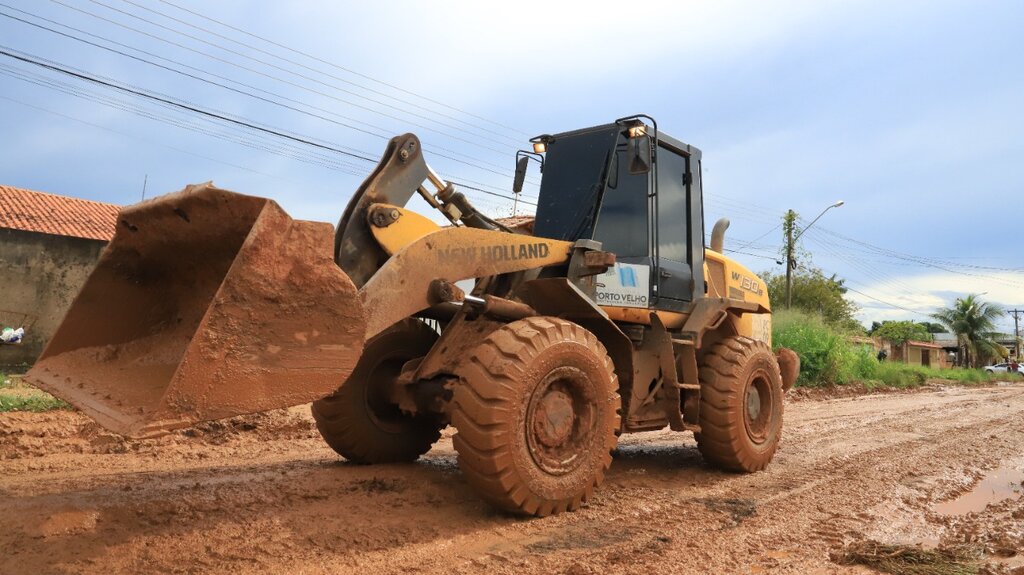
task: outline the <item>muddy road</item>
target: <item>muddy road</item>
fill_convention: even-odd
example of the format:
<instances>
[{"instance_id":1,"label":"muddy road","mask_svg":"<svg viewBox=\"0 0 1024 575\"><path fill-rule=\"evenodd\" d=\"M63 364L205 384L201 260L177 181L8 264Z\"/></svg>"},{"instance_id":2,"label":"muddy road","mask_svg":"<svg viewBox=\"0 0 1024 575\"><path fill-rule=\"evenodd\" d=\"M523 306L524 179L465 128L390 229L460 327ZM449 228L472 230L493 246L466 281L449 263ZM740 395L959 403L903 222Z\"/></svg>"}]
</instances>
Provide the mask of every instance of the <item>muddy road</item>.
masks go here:
<instances>
[{"instance_id":1,"label":"muddy road","mask_svg":"<svg viewBox=\"0 0 1024 575\"><path fill-rule=\"evenodd\" d=\"M220 423L150 441L125 441L71 412L0 414L0 573L516 573L870 573L866 567L837 565L829 556L848 544L867 540L935 546L970 540L988 551L984 559L998 572L1023 571L1024 517L1020 488L1024 467L1024 384L971 389L940 388L918 393L874 395L788 403L783 445L768 471L752 475L725 474L705 467L689 434L658 432L624 436L603 490L578 513L528 520L495 513L477 499L459 475L449 431L425 458L413 465L357 466L341 461L318 437L305 407Z\"/></svg>"}]
</instances>

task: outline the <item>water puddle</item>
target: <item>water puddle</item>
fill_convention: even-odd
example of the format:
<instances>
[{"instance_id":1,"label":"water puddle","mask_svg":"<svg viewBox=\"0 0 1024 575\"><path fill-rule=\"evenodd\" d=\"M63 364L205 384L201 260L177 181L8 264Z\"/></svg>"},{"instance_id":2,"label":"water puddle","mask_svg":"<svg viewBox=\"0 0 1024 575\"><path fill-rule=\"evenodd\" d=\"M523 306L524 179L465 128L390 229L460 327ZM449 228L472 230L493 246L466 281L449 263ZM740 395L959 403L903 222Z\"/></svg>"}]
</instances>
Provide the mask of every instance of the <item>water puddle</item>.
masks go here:
<instances>
[{"instance_id":1,"label":"water puddle","mask_svg":"<svg viewBox=\"0 0 1024 575\"><path fill-rule=\"evenodd\" d=\"M934 510L941 515L962 515L982 511L989 505L999 503L1008 499L1020 498L1024 492L1024 463L1018 462L1014 464L1000 467L987 473L983 479L968 492L952 500L935 505Z\"/></svg>"}]
</instances>

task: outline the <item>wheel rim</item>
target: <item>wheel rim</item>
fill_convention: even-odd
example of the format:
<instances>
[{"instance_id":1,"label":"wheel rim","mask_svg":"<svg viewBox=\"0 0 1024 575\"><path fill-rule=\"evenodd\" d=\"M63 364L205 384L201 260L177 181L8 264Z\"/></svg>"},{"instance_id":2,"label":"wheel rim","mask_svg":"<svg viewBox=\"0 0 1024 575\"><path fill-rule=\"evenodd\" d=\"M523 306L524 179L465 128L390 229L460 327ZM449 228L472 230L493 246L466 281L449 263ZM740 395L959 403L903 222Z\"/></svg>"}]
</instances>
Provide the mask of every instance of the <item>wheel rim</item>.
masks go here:
<instances>
[{"instance_id":1,"label":"wheel rim","mask_svg":"<svg viewBox=\"0 0 1024 575\"><path fill-rule=\"evenodd\" d=\"M746 385L743 407L745 428L748 436L755 444L763 444L769 438L773 407L772 402L771 383L767 374L757 371Z\"/></svg>"},{"instance_id":2,"label":"wheel rim","mask_svg":"<svg viewBox=\"0 0 1024 575\"><path fill-rule=\"evenodd\" d=\"M393 382L398 378L402 368L407 360L399 357L383 357L371 369L364 387L364 399L370 419L382 430L394 433L402 432L408 425L408 417L402 413L398 406L391 402L388 396L388 391Z\"/></svg>"},{"instance_id":3,"label":"wheel rim","mask_svg":"<svg viewBox=\"0 0 1024 575\"><path fill-rule=\"evenodd\" d=\"M589 380L583 371L573 367L563 366L550 371L533 392L527 412L525 431L533 460L543 470L552 475L565 475L580 466L585 460L593 438L596 419L596 403Z\"/></svg>"}]
</instances>

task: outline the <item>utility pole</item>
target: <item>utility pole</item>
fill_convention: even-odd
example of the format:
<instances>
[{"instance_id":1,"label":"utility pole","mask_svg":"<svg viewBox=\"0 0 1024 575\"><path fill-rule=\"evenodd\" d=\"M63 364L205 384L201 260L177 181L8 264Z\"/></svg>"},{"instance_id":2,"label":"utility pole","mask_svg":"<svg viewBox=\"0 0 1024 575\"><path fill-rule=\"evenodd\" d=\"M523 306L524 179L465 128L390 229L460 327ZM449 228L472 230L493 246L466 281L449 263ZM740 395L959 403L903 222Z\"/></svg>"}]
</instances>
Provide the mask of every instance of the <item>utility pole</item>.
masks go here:
<instances>
[{"instance_id":1,"label":"utility pole","mask_svg":"<svg viewBox=\"0 0 1024 575\"><path fill-rule=\"evenodd\" d=\"M786 308L790 309L792 298L792 273L796 266L794 258L795 242L823 216L827 212L831 209L843 206L845 202L840 200L822 210L817 216L794 237L793 232L796 222L797 214L791 209L787 211L784 217L784 228L786 235L786 263L787 267L786 280Z\"/></svg>"},{"instance_id":2,"label":"utility pole","mask_svg":"<svg viewBox=\"0 0 1024 575\"><path fill-rule=\"evenodd\" d=\"M795 263L793 259L794 250L793 239L793 230L797 215L794 211L790 209L785 213L783 226L786 237L786 309L791 308L792 296L792 272Z\"/></svg>"},{"instance_id":3,"label":"utility pole","mask_svg":"<svg viewBox=\"0 0 1024 575\"><path fill-rule=\"evenodd\" d=\"M1014 321L1014 337L1015 357L1018 362L1021 358L1020 341L1021 340L1019 324L1019 318L1020 314L1024 314L1024 310L1012 309L1014 310L1006 310L1013 315Z\"/></svg>"}]
</instances>

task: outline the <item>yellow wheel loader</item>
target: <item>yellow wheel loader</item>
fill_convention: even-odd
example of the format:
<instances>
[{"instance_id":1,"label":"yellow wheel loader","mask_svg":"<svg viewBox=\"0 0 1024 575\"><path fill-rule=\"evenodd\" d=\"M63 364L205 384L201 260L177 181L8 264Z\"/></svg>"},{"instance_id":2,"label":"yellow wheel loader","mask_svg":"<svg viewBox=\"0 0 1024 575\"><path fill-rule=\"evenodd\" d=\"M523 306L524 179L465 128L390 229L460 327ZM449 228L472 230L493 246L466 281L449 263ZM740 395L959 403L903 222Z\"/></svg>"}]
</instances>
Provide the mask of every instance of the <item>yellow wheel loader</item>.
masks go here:
<instances>
[{"instance_id":1,"label":"yellow wheel loader","mask_svg":"<svg viewBox=\"0 0 1024 575\"><path fill-rule=\"evenodd\" d=\"M27 380L74 405L112 431L134 437L152 436L203 421L312 402L314 420L327 443L348 460L369 463L412 461L429 450L447 424L455 426L454 444L464 476L486 501L509 512L541 516L579 508L602 482L620 433L664 429L694 432L701 455L713 466L744 473L764 469L780 441L784 393L799 375L799 360L792 351L771 349L771 316L765 286L752 272L721 254L727 220L716 224L705 249L700 151L661 132L649 116L634 116L596 127L534 138L534 151L520 153L514 186L519 191L531 157L542 165L542 182L533 226L508 227L476 211L466 197L427 166L415 135L392 138L382 159L351 200L338 225L292 220L275 202L201 185L122 209L115 236ZM404 207L416 193L450 222L445 227Z\"/></svg>"}]
</instances>

